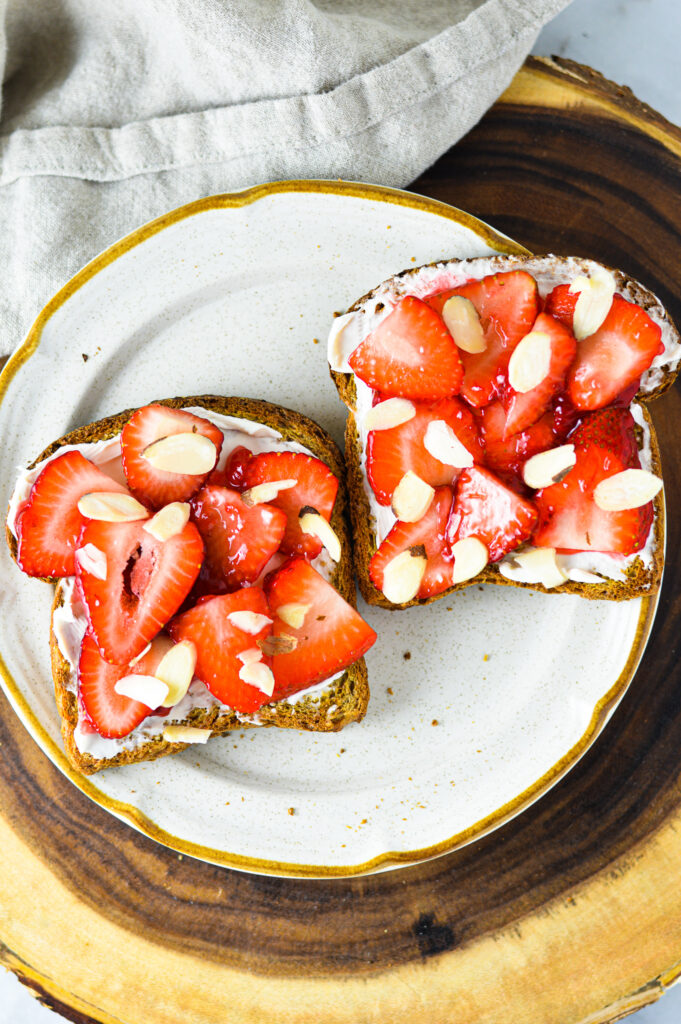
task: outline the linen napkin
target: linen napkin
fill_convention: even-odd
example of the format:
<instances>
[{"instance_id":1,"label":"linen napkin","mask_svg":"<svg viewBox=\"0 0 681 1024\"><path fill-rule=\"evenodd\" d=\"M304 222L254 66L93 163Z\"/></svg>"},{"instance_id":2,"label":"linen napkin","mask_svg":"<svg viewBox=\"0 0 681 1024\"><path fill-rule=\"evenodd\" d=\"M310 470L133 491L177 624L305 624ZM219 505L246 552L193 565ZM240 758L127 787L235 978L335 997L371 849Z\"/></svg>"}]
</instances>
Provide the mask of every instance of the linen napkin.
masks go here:
<instances>
[{"instance_id":1,"label":"linen napkin","mask_svg":"<svg viewBox=\"0 0 681 1024\"><path fill-rule=\"evenodd\" d=\"M284 178L342 178L405 187L475 124L508 83L530 49L542 25L566 5L568 0L425 0L397 3L392 0L115 0L0 0L0 65L3 70L0 151L0 355L9 353L21 340L40 309L58 287L108 244L151 218L201 196Z\"/></svg>"}]
</instances>

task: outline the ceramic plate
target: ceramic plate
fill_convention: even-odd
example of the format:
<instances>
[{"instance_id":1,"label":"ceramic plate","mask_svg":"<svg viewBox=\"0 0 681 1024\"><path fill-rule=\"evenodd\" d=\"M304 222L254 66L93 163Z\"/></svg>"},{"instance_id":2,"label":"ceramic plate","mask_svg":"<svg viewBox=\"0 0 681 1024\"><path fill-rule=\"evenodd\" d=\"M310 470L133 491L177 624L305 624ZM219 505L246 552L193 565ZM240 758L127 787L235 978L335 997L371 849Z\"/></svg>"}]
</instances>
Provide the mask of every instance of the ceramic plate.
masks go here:
<instances>
[{"instance_id":1,"label":"ceramic plate","mask_svg":"<svg viewBox=\"0 0 681 1024\"><path fill-rule=\"evenodd\" d=\"M265 873L320 876L351 874L415 862L469 841L521 811L558 779L594 741L633 675L653 620L654 599L600 603L509 588L475 587L428 607L396 613L360 607L380 636L367 658L372 696L366 721L330 735L279 730L248 730L152 763L113 769L85 780L71 770L62 751L49 671L48 636L51 588L18 573L3 545L0 641L4 686L13 706L44 751L92 799L148 835L180 851L214 862ZM460 211L407 193L344 183L288 182L201 200L153 222L116 244L86 267L50 302L0 378L0 497L6 504L17 467L26 464L54 438L86 422L160 397L209 393L258 397L300 409L341 440L345 415L328 375L324 342L335 310L342 310L379 281L404 267L447 257L524 251L508 239Z\"/></svg>"}]
</instances>

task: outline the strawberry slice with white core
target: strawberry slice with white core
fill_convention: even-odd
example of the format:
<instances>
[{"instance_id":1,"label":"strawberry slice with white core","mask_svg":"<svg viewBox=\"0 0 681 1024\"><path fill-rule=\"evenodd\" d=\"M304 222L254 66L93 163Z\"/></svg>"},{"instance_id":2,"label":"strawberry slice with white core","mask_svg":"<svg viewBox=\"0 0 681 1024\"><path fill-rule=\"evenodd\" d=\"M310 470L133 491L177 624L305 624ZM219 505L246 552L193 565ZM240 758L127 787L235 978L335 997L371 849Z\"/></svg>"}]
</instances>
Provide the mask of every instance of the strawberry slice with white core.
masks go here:
<instances>
[{"instance_id":1,"label":"strawberry slice with white core","mask_svg":"<svg viewBox=\"0 0 681 1024\"><path fill-rule=\"evenodd\" d=\"M488 549L490 562L495 562L530 538L538 518L535 506L507 487L490 472L478 466L462 472L457 482L455 499L447 529L447 541L450 550L458 541L471 536L477 537Z\"/></svg>"},{"instance_id":2,"label":"strawberry slice with white core","mask_svg":"<svg viewBox=\"0 0 681 1024\"><path fill-rule=\"evenodd\" d=\"M265 588L271 613L274 619L273 634L275 638L292 637L296 644L288 653L275 654L272 660L275 684L272 700L279 700L324 680L345 669L363 655L375 642L376 634L351 605L302 558L291 559L265 580ZM291 615L286 622L277 616L277 608L292 606L309 606L301 625L297 627L291 624Z\"/></svg>"},{"instance_id":3,"label":"strawberry slice with white core","mask_svg":"<svg viewBox=\"0 0 681 1024\"><path fill-rule=\"evenodd\" d=\"M441 421L449 428L474 461L482 461L482 448L473 416L469 408L455 397L432 403L414 403L415 412L411 419L391 429L369 431L367 443L366 468L369 482L380 505L390 505L394 490L409 470L432 487L448 485L456 479L459 469L434 457L426 446L426 435L433 425Z\"/></svg>"},{"instance_id":4,"label":"strawberry slice with white core","mask_svg":"<svg viewBox=\"0 0 681 1024\"><path fill-rule=\"evenodd\" d=\"M579 343L576 357L567 375L567 393L576 407L585 410L596 410L609 404L638 379L650 366L656 356L664 351L660 328L641 307L615 295L606 318L598 329ZM568 285L560 285L553 289L546 302L546 310L571 328L578 294L570 292Z\"/></svg>"},{"instance_id":5,"label":"strawberry slice with white core","mask_svg":"<svg viewBox=\"0 0 681 1024\"><path fill-rule=\"evenodd\" d=\"M588 414L569 436L569 441L575 445L576 464L563 480L538 492L536 498L541 521L533 542L538 547L552 547L564 551L590 550L628 555L643 548L653 521L654 509L652 502L636 508L616 512L600 509L593 498L598 483L628 469L639 469L640 463L634 420L628 408L608 407Z\"/></svg>"},{"instance_id":6,"label":"strawberry slice with white core","mask_svg":"<svg viewBox=\"0 0 681 1024\"><path fill-rule=\"evenodd\" d=\"M281 490L267 504L282 510L287 518L286 528L280 547L285 554L300 554L313 559L322 552L322 543L314 536L303 533L300 524L300 513L303 508L313 508L328 522L331 518L338 488L338 479L321 460L303 453L285 452L265 452L253 457L244 469L248 489L273 481L296 481L295 485Z\"/></svg>"},{"instance_id":7,"label":"strawberry slice with white core","mask_svg":"<svg viewBox=\"0 0 681 1024\"><path fill-rule=\"evenodd\" d=\"M82 562L76 557L76 577L85 604L90 626L103 658L115 664L126 664L143 651L145 646L159 633L177 611L190 591L199 572L204 554L203 542L195 525L188 522L182 530L165 541L160 541L144 529L144 522L120 523L89 521L81 532L77 547L101 552L105 558L106 574L104 578L87 570L90 560Z\"/></svg>"},{"instance_id":8,"label":"strawberry slice with white core","mask_svg":"<svg viewBox=\"0 0 681 1024\"><path fill-rule=\"evenodd\" d=\"M208 420L180 409L175 409L157 404L153 404L138 409L122 429L121 444L123 468L131 489L142 502L153 508L158 508L172 502L185 502L200 489L218 460L223 441L223 433ZM214 466L202 473L171 472L155 468L144 453L153 445L165 438L175 435L197 433L208 439L215 448Z\"/></svg>"},{"instance_id":9,"label":"strawberry slice with white core","mask_svg":"<svg viewBox=\"0 0 681 1024\"><path fill-rule=\"evenodd\" d=\"M504 434L504 440L526 429L539 420L549 407L554 396L563 389L567 372L577 353L577 343L571 332L558 320L542 312L537 318L531 332L545 334L550 339L550 358L548 372L541 382L531 389L523 393L516 392L510 387L502 400L507 412Z\"/></svg>"},{"instance_id":10,"label":"strawberry slice with white core","mask_svg":"<svg viewBox=\"0 0 681 1024\"><path fill-rule=\"evenodd\" d=\"M248 587L230 594L201 598L194 607L176 617L169 625L169 632L176 642L188 640L195 644L197 655L195 674L218 700L239 712L251 714L274 698L262 689L244 680L250 675L249 669L254 664L262 666L259 672L264 678L272 661L266 656L253 660L254 655L241 656L259 649L259 641L263 641L272 633L272 616L263 592L260 588ZM239 624L250 627L241 629ZM261 629L255 628L264 622Z\"/></svg>"},{"instance_id":11,"label":"strawberry slice with white core","mask_svg":"<svg viewBox=\"0 0 681 1024\"><path fill-rule=\"evenodd\" d=\"M427 598L440 593L452 586L453 562L446 555L446 530L452 506L453 494L451 487L444 486L437 489L432 502L424 517L415 523L396 522L371 559L369 573L374 585L383 592L385 568L404 551L424 545L427 559L425 572L416 597Z\"/></svg>"},{"instance_id":12,"label":"strawberry slice with white core","mask_svg":"<svg viewBox=\"0 0 681 1024\"><path fill-rule=\"evenodd\" d=\"M349 364L357 376L369 386L386 396L397 396L409 399L435 400L458 393L463 373L459 351L440 315L424 302L412 296L402 298L389 315L362 341L349 358Z\"/></svg>"},{"instance_id":13,"label":"strawberry slice with white core","mask_svg":"<svg viewBox=\"0 0 681 1024\"><path fill-rule=\"evenodd\" d=\"M218 593L239 588L256 580L270 559L278 550L287 527L287 516L283 510L267 504L245 505L238 491L226 487L204 486L191 501L192 516L204 542L206 555L201 571L199 582L205 592Z\"/></svg>"},{"instance_id":14,"label":"strawberry slice with white core","mask_svg":"<svg viewBox=\"0 0 681 1024\"><path fill-rule=\"evenodd\" d=\"M18 564L25 573L32 576L60 578L75 575L74 557L79 535L87 520L78 510L78 502L85 494L106 492L128 494L128 489L104 473L77 451L69 451L49 461L35 480L28 499L17 520L16 529L18 544Z\"/></svg>"},{"instance_id":15,"label":"strawberry slice with white core","mask_svg":"<svg viewBox=\"0 0 681 1024\"><path fill-rule=\"evenodd\" d=\"M115 665L103 659L93 635L89 632L85 635L81 648L78 667L78 692L82 709L97 733L106 738L120 738L127 735L151 714L152 710L146 704L117 693L115 687L117 682L127 676L152 676L163 657L173 645L169 637L161 635L154 639L149 651L132 665L127 664Z\"/></svg>"},{"instance_id":16,"label":"strawberry slice with white core","mask_svg":"<svg viewBox=\"0 0 681 1024\"><path fill-rule=\"evenodd\" d=\"M509 359L518 342L530 332L539 311L539 300L536 282L526 271L517 270L487 276L478 281L471 281L457 288L429 297L428 304L439 313L449 298L458 295L470 300L478 313L485 337L486 348L478 353L461 352L464 373L460 391L462 397L473 407L482 407L500 394L505 384Z\"/></svg>"}]
</instances>

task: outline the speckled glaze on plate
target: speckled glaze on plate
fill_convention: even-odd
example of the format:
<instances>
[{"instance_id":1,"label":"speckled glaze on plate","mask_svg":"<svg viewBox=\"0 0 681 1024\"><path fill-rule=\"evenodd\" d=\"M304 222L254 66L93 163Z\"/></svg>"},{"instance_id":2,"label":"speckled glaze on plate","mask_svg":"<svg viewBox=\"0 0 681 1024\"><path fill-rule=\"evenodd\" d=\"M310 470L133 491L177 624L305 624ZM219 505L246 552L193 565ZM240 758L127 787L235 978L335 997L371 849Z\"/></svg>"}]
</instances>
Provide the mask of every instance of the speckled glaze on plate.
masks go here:
<instances>
[{"instance_id":1,"label":"speckled glaze on plate","mask_svg":"<svg viewBox=\"0 0 681 1024\"><path fill-rule=\"evenodd\" d=\"M49 671L48 634L51 588L20 575L2 546L0 607L0 673L10 702L43 750L92 799L146 834L181 852L244 870L299 876L349 875L412 863L470 841L524 809L572 766L600 732L634 674L652 624L656 599L600 603L509 588L470 588L446 601L397 613L360 607L380 636L367 658L372 696L366 721L329 735L273 730L247 730L153 763L110 770L85 780L71 769L62 751ZM0 376L0 501L7 502L16 472L58 435L102 416L166 396L211 393L265 398L310 415L341 441L345 415L328 374L324 342L334 311L342 310L377 282L405 267L443 258L525 250L467 214L412 194L377 187L334 182L284 182L195 202L141 228L96 258L53 298Z\"/></svg>"}]
</instances>

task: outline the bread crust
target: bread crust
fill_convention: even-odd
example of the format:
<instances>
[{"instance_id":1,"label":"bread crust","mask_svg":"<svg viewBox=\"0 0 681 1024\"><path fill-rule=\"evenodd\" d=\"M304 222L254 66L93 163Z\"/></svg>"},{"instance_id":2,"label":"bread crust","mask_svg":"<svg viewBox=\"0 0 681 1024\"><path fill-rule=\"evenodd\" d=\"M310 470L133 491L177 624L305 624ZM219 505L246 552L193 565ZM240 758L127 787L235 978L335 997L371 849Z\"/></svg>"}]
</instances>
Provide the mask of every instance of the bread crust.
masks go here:
<instances>
[{"instance_id":1,"label":"bread crust","mask_svg":"<svg viewBox=\"0 0 681 1024\"><path fill-rule=\"evenodd\" d=\"M572 594L592 600L625 600L654 593L659 589L664 565L665 531L665 507L662 492L654 500L654 546L651 567L646 567L641 558L636 558L628 569L626 581L606 580L601 583L584 583L570 581L549 590L540 584L521 583L504 577L496 564L489 565L474 578L428 598L416 599L399 605L393 604L374 586L369 574L369 564L377 548L374 517L371 512L362 465L362 450L355 417L357 397L354 374L330 369L330 374L348 411L345 434L345 453L352 525L355 568L360 591L368 604L394 610L428 604L475 584L492 584L524 588L550 594ZM558 275L569 259L573 278L577 272L586 273L595 261L549 256L497 256L462 261L454 260L426 265L439 268L462 262L474 265L483 259L492 273L526 268L531 274L539 264ZM608 268L615 275L616 290L649 311L655 309L657 320L662 319L679 339L675 326L655 295L634 279L616 269ZM662 475L659 447L647 404L672 387L678 369L674 368L665 371L664 380L655 387L637 394L635 404L640 408L649 432L652 472ZM406 269L388 281L396 297L409 293L410 282L424 267ZM383 282L352 305L347 312L357 312L386 286Z\"/></svg>"},{"instance_id":2,"label":"bread crust","mask_svg":"<svg viewBox=\"0 0 681 1024\"><path fill-rule=\"evenodd\" d=\"M195 407L264 424L278 431L285 440L299 443L327 465L340 481L331 523L341 542L343 556L332 574L331 582L348 603L355 607L356 601L350 533L348 526L348 499L343 456L330 436L315 422L299 413L265 401L245 398L204 395L182 398L161 399L158 403L174 408ZM259 726L330 732L338 731L350 722L362 720L370 697L365 660L360 658L320 696L308 695L293 703L282 701L269 703L248 719L224 708L197 708L181 721L168 716L167 723L210 729L212 736ZM81 773L88 775L109 767L151 760L183 750L188 744L167 742L161 735L150 739L131 750L123 750L111 758L98 758L78 750L74 734L78 721L78 705L73 686L71 667L59 648L53 627L54 611L64 602L59 580L46 579L56 585L50 628L50 653L55 696L65 749L71 763ZM78 428L50 444L33 462L32 466L55 454L61 447L109 439L119 434L135 409L128 410ZM7 540L16 561L16 540L6 526Z\"/></svg>"}]
</instances>

